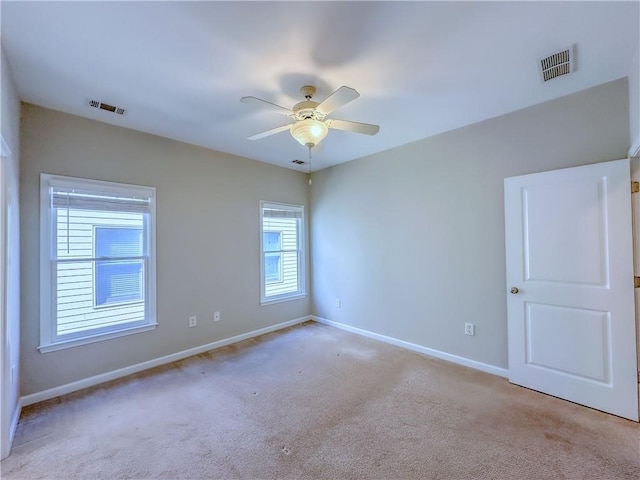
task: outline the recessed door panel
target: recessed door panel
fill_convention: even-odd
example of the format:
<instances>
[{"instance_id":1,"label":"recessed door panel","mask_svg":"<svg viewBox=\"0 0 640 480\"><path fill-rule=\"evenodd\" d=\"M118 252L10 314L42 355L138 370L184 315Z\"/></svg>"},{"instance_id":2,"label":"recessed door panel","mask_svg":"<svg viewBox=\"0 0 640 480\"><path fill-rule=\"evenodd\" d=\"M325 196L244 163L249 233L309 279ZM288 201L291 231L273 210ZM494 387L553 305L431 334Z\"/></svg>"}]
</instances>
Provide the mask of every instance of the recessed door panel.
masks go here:
<instances>
[{"instance_id":1,"label":"recessed door panel","mask_svg":"<svg viewBox=\"0 0 640 480\"><path fill-rule=\"evenodd\" d=\"M531 303L527 303L525 320L526 328L527 364L548 369L558 373L609 384L611 359L608 347L609 343L610 315L606 312Z\"/></svg>"},{"instance_id":2,"label":"recessed door panel","mask_svg":"<svg viewBox=\"0 0 640 480\"><path fill-rule=\"evenodd\" d=\"M607 276L607 234L606 202L607 180L605 176L593 182L572 184L560 183L549 185L528 185L522 189L523 197L523 217L525 261L525 279L530 280L595 285L606 285L608 281Z\"/></svg>"}]
</instances>

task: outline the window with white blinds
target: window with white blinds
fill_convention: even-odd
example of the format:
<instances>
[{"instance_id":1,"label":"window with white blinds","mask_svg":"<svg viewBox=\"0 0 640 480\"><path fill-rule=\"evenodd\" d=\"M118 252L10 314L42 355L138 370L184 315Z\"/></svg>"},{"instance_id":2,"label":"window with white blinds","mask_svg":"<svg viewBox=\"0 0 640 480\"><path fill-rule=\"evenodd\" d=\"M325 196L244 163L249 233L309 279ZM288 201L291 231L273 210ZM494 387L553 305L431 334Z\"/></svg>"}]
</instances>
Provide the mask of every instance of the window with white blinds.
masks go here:
<instances>
[{"instance_id":1,"label":"window with white blinds","mask_svg":"<svg viewBox=\"0 0 640 480\"><path fill-rule=\"evenodd\" d=\"M261 222L260 236L261 252L261 303L265 304L298 298L305 296L305 279L303 242L304 222L304 206L260 202Z\"/></svg>"},{"instance_id":2,"label":"window with white blinds","mask_svg":"<svg viewBox=\"0 0 640 480\"><path fill-rule=\"evenodd\" d=\"M146 330L155 327L155 189L151 188L42 174L41 182L41 351L45 352Z\"/></svg>"}]
</instances>

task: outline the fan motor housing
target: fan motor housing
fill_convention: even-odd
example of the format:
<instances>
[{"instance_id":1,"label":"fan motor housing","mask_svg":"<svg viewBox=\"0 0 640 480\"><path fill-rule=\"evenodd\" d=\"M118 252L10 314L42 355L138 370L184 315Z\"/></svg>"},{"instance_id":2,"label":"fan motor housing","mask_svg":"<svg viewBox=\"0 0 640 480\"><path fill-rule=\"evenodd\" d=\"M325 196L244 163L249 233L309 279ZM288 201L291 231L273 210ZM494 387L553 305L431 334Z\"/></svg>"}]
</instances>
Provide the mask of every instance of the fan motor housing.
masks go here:
<instances>
[{"instance_id":1,"label":"fan motor housing","mask_svg":"<svg viewBox=\"0 0 640 480\"><path fill-rule=\"evenodd\" d=\"M323 120L325 116L316 111L316 108L320 103L309 100L305 100L296 104L293 108L294 116L295 120L301 120L305 119L310 118L318 120Z\"/></svg>"}]
</instances>

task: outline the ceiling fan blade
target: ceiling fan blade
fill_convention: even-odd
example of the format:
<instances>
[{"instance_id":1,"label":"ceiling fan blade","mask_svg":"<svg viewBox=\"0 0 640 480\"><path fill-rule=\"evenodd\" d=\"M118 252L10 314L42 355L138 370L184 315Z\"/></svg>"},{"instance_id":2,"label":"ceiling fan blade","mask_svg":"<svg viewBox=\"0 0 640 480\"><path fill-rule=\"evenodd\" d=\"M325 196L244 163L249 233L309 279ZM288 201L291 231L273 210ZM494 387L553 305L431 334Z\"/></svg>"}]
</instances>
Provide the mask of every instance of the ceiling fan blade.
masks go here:
<instances>
[{"instance_id":1,"label":"ceiling fan blade","mask_svg":"<svg viewBox=\"0 0 640 480\"><path fill-rule=\"evenodd\" d=\"M290 130L291 124L286 124L288 125L284 125L262 132L248 137L248 140L257 140L286 130Z\"/></svg>"},{"instance_id":2,"label":"ceiling fan blade","mask_svg":"<svg viewBox=\"0 0 640 480\"><path fill-rule=\"evenodd\" d=\"M380 127L377 125L334 119L329 119L324 122L328 128L336 129L341 130L358 133L370 135L374 135L378 133Z\"/></svg>"},{"instance_id":3,"label":"ceiling fan blade","mask_svg":"<svg viewBox=\"0 0 640 480\"><path fill-rule=\"evenodd\" d=\"M342 86L334 92L317 106L315 110L325 115L327 115L339 108L356 99L360 96L356 90L346 86Z\"/></svg>"},{"instance_id":4,"label":"ceiling fan blade","mask_svg":"<svg viewBox=\"0 0 640 480\"><path fill-rule=\"evenodd\" d=\"M282 114L289 115L293 115L293 111L285 107L251 96L243 97L240 100L242 103L264 107Z\"/></svg>"}]
</instances>

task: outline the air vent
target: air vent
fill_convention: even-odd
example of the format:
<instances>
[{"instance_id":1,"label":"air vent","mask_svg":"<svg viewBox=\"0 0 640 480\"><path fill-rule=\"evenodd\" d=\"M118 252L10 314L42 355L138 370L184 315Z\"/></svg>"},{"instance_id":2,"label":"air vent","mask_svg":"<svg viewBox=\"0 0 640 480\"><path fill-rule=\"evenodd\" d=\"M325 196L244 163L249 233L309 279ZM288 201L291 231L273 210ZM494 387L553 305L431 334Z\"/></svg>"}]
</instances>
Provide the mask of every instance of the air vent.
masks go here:
<instances>
[{"instance_id":1,"label":"air vent","mask_svg":"<svg viewBox=\"0 0 640 480\"><path fill-rule=\"evenodd\" d=\"M293 160L292 163L299 165L303 165L307 163L306 162L301 160L295 159L297 160Z\"/></svg>"},{"instance_id":2,"label":"air vent","mask_svg":"<svg viewBox=\"0 0 640 480\"><path fill-rule=\"evenodd\" d=\"M539 67L542 81L545 82L566 74L572 73L575 69L575 47L572 46L553 53L539 60Z\"/></svg>"},{"instance_id":3,"label":"air vent","mask_svg":"<svg viewBox=\"0 0 640 480\"><path fill-rule=\"evenodd\" d=\"M94 100L90 100L89 102L89 106L92 107L97 108L113 113L117 114L122 115L125 113L125 109Z\"/></svg>"}]
</instances>

